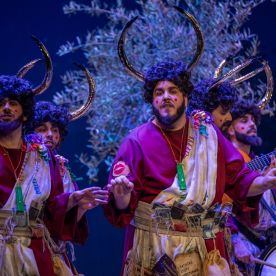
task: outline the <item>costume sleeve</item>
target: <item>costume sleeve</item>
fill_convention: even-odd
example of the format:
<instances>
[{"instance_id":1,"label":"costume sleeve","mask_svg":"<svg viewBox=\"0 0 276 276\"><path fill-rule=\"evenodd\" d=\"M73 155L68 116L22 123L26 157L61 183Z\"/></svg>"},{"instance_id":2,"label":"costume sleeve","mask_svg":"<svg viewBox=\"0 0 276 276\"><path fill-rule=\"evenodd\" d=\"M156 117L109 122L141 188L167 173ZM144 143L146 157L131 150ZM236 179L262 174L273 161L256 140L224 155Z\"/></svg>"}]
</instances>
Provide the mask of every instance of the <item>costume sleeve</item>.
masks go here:
<instances>
[{"instance_id":1,"label":"costume sleeve","mask_svg":"<svg viewBox=\"0 0 276 276\"><path fill-rule=\"evenodd\" d=\"M252 171L248 168L241 155L234 147L230 141L229 141L218 131L219 142L224 154L225 162L225 192L229 197L233 199L233 212L237 215L245 214L248 219L247 223L253 224L258 222L258 210L259 202L261 195L251 197L247 197L248 191L251 185L255 178L259 176L259 173Z\"/></svg>"},{"instance_id":2,"label":"costume sleeve","mask_svg":"<svg viewBox=\"0 0 276 276\"><path fill-rule=\"evenodd\" d=\"M62 240L69 241L73 241L78 243L82 243L86 240L88 235L88 231L87 222L85 216L77 223L77 207L72 208L68 212L66 211L70 194L71 193L63 193L63 185L58 166L57 162L53 154L50 153L51 157L50 161L51 181L51 192L46 204L45 211L44 220L47 227L53 237Z\"/></svg>"},{"instance_id":3,"label":"costume sleeve","mask_svg":"<svg viewBox=\"0 0 276 276\"><path fill-rule=\"evenodd\" d=\"M125 175L130 181L134 183L134 189L131 194L131 198L130 203L127 209L123 210L118 210L115 205L113 194L111 194L109 200L109 204L103 205L104 213L107 218L114 226L121 227L128 225L133 217L136 208L141 195L143 184L143 158L142 151L139 144L136 139L132 139L127 137L123 142L118 152L113 164L109 176L108 184L114 178L121 175Z\"/></svg>"}]
</instances>

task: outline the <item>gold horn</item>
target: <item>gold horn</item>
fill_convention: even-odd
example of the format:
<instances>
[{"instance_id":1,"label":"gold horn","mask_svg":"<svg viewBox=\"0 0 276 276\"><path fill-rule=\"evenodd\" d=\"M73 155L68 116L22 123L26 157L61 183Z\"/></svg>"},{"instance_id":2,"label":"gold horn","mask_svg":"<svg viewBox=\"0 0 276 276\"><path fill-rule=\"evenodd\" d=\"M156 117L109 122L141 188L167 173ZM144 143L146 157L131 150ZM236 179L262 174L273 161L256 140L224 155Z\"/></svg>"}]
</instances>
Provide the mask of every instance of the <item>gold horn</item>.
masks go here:
<instances>
[{"instance_id":1,"label":"gold horn","mask_svg":"<svg viewBox=\"0 0 276 276\"><path fill-rule=\"evenodd\" d=\"M20 69L17 73L16 75L18 78L22 78L26 75L28 71L32 69L37 63L41 61L41 59L36 59L34 60L33 60L25 65L21 68Z\"/></svg>"},{"instance_id":2,"label":"gold horn","mask_svg":"<svg viewBox=\"0 0 276 276\"><path fill-rule=\"evenodd\" d=\"M136 78L138 80L143 82L145 79L144 75L140 72L135 69L129 61L126 55L124 48L126 36L126 34L129 29L134 22L135 21L137 20L138 16L135 17L129 21L127 23L123 29L120 36L118 43L117 52L118 50L118 55L122 64L124 65L127 70L129 74Z\"/></svg>"},{"instance_id":3,"label":"gold horn","mask_svg":"<svg viewBox=\"0 0 276 276\"><path fill-rule=\"evenodd\" d=\"M218 78L222 75L222 71L227 62L227 59L224 59L219 65L216 69L214 74L214 78Z\"/></svg>"},{"instance_id":4,"label":"gold horn","mask_svg":"<svg viewBox=\"0 0 276 276\"><path fill-rule=\"evenodd\" d=\"M204 41L203 34L200 28L200 26L198 22L193 15L192 15L183 9L177 6L173 6L176 10L186 17L188 18L188 19L191 23L195 31L197 39L197 47L196 51L192 60L187 67L187 71L192 71L192 70L196 65L199 61L204 49Z\"/></svg>"},{"instance_id":5,"label":"gold horn","mask_svg":"<svg viewBox=\"0 0 276 276\"><path fill-rule=\"evenodd\" d=\"M273 92L273 88L274 84L272 72L270 66L269 66L267 61L262 61L262 63L264 66L264 70L266 75L267 81L267 83L266 92L264 96L257 104L257 105L261 110L265 108L265 107L268 103L272 97Z\"/></svg>"},{"instance_id":6,"label":"gold horn","mask_svg":"<svg viewBox=\"0 0 276 276\"><path fill-rule=\"evenodd\" d=\"M270 66L269 66L267 61L263 60L261 60L258 58L254 58L248 60L242 64L237 66L233 69L231 70L221 78L210 87L209 90L219 85L226 80L230 78L252 63L252 62L257 60L257 61L261 62L263 66L254 70L247 74L243 76L230 81L231 84L235 86L242 82L243 82L255 76L259 73L263 71L265 71L267 81L266 92L262 99L256 104L261 110L264 109L272 97L273 93L273 85L274 87L273 75ZM224 67L227 61L225 58L219 65L215 71L214 77L217 78L221 75L223 67Z\"/></svg>"},{"instance_id":7,"label":"gold horn","mask_svg":"<svg viewBox=\"0 0 276 276\"><path fill-rule=\"evenodd\" d=\"M36 95L38 95L42 93L46 90L47 90L51 83L53 74L53 68L51 58L46 48L41 41L37 38L33 36L32 37L32 38L38 46L40 49L45 58L46 70L46 72L43 80L42 83L33 89L33 93Z\"/></svg>"},{"instance_id":8,"label":"gold horn","mask_svg":"<svg viewBox=\"0 0 276 276\"><path fill-rule=\"evenodd\" d=\"M95 81L92 77L87 69L81 64L77 64L77 65L84 73L88 82L89 90L89 95L85 104L83 105L78 109L76 111L70 112L70 120L76 120L83 116L88 110L94 100L96 92L96 85Z\"/></svg>"},{"instance_id":9,"label":"gold horn","mask_svg":"<svg viewBox=\"0 0 276 276\"><path fill-rule=\"evenodd\" d=\"M243 69L250 65L255 59L248 59L243 63L237 66L224 75L220 78L216 80L216 82L212 84L212 86L208 89L210 90L218 86L225 81L229 79L239 72ZM222 66L221 69L222 71Z\"/></svg>"},{"instance_id":10,"label":"gold horn","mask_svg":"<svg viewBox=\"0 0 276 276\"><path fill-rule=\"evenodd\" d=\"M122 63L126 68L129 74L133 76L140 81L144 81L145 79L144 75L133 67L129 61L126 55L124 48L125 43L126 35L127 32L134 22L135 21L137 20L138 16L137 16L128 21L127 23L123 29L119 38L117 50L118 50L118 55ZM204 46L204 41L202 32L198 23L196 19L189 13L179 7L175 6L172 7L187 18L191 23L196 33L197 41L197 47L196 52L192 60L187 67L187 71L191 71L198 62L203 52Z\"/></svg>"}]
</instances>

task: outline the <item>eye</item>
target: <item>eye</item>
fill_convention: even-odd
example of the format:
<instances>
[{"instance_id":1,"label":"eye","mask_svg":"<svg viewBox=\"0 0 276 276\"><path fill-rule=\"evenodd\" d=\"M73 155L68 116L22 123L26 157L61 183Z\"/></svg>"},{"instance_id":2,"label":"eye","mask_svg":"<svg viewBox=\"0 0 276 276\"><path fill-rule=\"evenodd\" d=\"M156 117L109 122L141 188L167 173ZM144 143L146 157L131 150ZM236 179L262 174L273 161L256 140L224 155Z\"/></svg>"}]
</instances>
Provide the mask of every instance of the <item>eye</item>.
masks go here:
<instances>
[{"instance_id":1,"label":"eye","mask_svg":"<svg viewBox=\"0 0 276 276\"><path fill-rule=\"evenodd\" d=\"M16 101L11 100L9 103L11 106L17 106L18 104L18 102Z\"/></svg>"},{"instance_id":2,"label":"eye","mask_svg":"<svg viewBox=\"0 0 276 276\"><path fill-rule=\"evenodd\" d=\"M52 131L57 134L58 132L59 134L59 129L57 128L53 128Z\"/></svg>"},{"instance_id":3,"label":"eye","mask_svg":"<svg viewBox=\"0 0 276 276\"><path fill-rule=\"evenodd\" d=\"M170 89L170 94L177 94L178 92L178 90L176 89L172 89L171 91Z\"/></svg>"},{"instance_id":4,"label":"eye","mask_svg":"<svg viewBox=\"0 0 276 276\"><path fill-rule=\"evenodd\" d=\"M34 131L42 133L46 132L46 128L42 126L35 129L37 130Z\"/></svg>"},{"instance_id":5,"label":"eye","mask_svg":"<svg viewBox=\"0 0 276 276\"><path fill-rule=\"evenodd\" d=\"M161 96L163 94L163 90L158 89L154 91L155 96Z\"/></svg>"}]
</instances>

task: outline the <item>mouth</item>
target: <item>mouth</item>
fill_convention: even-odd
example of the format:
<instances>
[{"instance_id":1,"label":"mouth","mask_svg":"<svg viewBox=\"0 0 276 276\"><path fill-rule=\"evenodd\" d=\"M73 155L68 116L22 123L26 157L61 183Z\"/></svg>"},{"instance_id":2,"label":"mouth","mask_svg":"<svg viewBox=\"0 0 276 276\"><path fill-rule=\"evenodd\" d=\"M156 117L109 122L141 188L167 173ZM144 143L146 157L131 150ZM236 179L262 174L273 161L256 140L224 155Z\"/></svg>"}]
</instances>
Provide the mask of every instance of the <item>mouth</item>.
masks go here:
<instances>
[{"instance_id":1,"label":"mouth","mask_svg":"<svg viewBox=\"0 0 276 276\"><path fill-rule=\"evenodd\" d=\"M257 131L256 130L252 130L250 131L246 134L251 135L253 135L251 136L257 135Z\"/></svg>"},{"instance_id":2,"label":"mouth","mask_svg":"<svg viewBox=\"0 0 276 276\"><path fill-rule=\"evenodd\" d=\"M162 103L161 108L167 109L165 108L174 108L174 105L170 102L168 102L163 104Z\"/></svg>"},{"instance_id":3,"label":"mouth","mask_svg":"<svg viewBox=\"0 0 276 276\"><path fill-rule=\"evenodd\" d=\"M50 140L46 140L45 142L44 140L44 144L49 147L53 147L54 146L54 142Z\"/></svg>"},{"instance_id":4,"label":"mouth","mask_svg":"<svg viewBox=\"0 0 276 276\"><path fill-rule=\"evenodd\" d=\"M5 121L9 121L13 119L13 115L9 114L4 114L6 115L1 115L0 118L0 120Z\"/></svg>"}]
</instances>

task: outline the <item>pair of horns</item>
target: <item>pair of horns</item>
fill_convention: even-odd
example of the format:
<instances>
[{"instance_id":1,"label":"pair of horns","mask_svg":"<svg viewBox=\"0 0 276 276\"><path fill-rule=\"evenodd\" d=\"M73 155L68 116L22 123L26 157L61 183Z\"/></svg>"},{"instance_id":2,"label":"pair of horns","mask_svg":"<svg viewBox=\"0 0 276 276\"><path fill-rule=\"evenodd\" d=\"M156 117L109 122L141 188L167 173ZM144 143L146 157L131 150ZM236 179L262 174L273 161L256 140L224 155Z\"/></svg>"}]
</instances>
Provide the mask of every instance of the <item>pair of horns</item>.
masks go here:
<instances>
[{"instance_id":1,"label":"pair of horns","mask_svg":"<svg viewBox=\"0 0 276 276\"><path fill-rule=\"evenodd\" d=\"M86 68L81 64L76 64L84 73L86 77L88 83L89 89L89 94L86 102L78 109L74 111L70 112L70 121L78 119L84 115L88 111L92 104L94 100L96 92L96 86L95 81ZM44 56L46 68L46 73L43 80L41 84L35 88L33 90L34 95L38 95L42 93L47 90L51 83L53 74L53 68L51 58L46 48L40 40L33 36L32 38L38 46ZM37 63L41 61L41 59L35 59L23 66L18 72L16 76L19 78L23 78Z\"/></svg>"},{"instance_id":2,"label":"pair of horns","mask_svg":"<svg viewBox=\"0 0 276 276\"><path fill-rule=\"evenodd\" d=\"M258 68L243 76L232 80L230 83L235 86L242 82L243 82L255 76L259 73L263 71L265 72L267 81L266 91L264 96L262 98L257 104L257 105L261 110L265 108L266 104L267 105L271 98L273 93L273 87L274 85L272 72L270 66L269 66L267 61L263 60L261 60L258 58L252 58L247 60L243 63L237 66L221 77L222 71L227 62L227 59L223 60L215 71L214 77L219 79L208 89L210 90L214 88L219 86L220 84L229 79L238 73L243 69L247 67L256 61L260 62L262 65L262 67Z\"/></svg>"},{"instance_id":3,"label":"pair of horns","mask_svg":"<svg viewBox=\"0 0 276 276\"><path fill-rule=\"evenodd\" d=\"M144 81L146 79L145 78L144 74L135 69L129 61L125 53L124 47L125 45L126 35L128 31L134 22L137 20L138 16L136 16L127 23L122 31L118 43L118 53L120 60L122 63L126 68L129 74L133 76L140 81ZM203 52L204 46L204 41L202 32L199 24L195 18L195 17L183 9L179 7L175 6L172 7L177 10L180 14L184 15L191 23L195 31L197 39L197 47L196 51L192 60L187 67L187 71L191 71L195 66L198 62Z\"/></svg>"}]
</instances>

